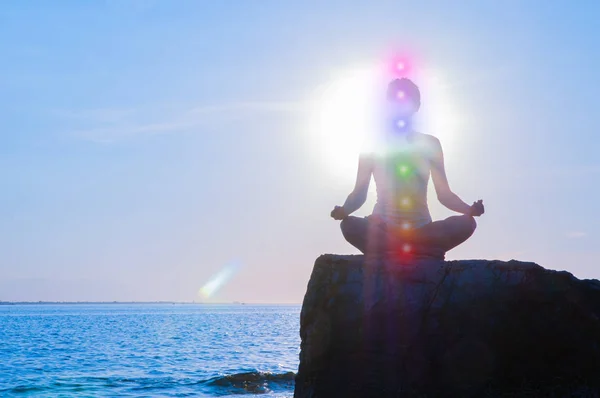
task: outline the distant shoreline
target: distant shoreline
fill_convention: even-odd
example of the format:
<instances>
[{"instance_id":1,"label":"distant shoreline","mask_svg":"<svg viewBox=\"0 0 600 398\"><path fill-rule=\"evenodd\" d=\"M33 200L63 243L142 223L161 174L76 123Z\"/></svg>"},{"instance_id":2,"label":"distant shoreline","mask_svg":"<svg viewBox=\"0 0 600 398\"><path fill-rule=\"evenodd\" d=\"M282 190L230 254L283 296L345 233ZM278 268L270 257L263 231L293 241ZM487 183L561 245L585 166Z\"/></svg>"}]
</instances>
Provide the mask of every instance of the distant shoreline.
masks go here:
<instances>
[{"instance_id":1,"label":"distant shoreline","mask_svg":"<svg viewBox=\"0 0 600 398\"><path fill-rule=\"evenodd\" d=\"M165 301L150 301L146 302L142 301L63 301L25 301L21 302L15 301L0 301L0 305L68 305L109 304L165 304L169 304L206 305L254 305L258 306L279 305L301 305L301 303L257 303L235 302L210 303L204 302L187 302Z\"/></svg>"}]
</instances>

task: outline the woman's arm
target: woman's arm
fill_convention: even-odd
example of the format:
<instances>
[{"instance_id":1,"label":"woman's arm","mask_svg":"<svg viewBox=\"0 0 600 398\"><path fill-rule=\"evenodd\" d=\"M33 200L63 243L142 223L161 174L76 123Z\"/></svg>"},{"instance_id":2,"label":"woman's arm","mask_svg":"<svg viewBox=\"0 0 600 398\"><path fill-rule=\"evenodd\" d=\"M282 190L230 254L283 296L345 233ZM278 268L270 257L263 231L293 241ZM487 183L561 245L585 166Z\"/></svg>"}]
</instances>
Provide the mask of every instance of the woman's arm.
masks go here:
<instances>
[{"instance_id":1,"label":"woman's arm","mask_svg":"<svg viewBox=\"0 0 600 398\"><path fill-rule=\"evenodd\" d=\"M372 155L363 154L359 158L359 162L356 181L354 189L348 196L343 206L336 206L331 213L331 216L336 219L342 219L359 209L364 204L366 200L371 177L373 169Z\"/></svg>"},{"instance_id":2,"label":"woman's arm","mask_svg":"<svg viewBox=\"0 0 600 398\"><path fill-rule=\"evenodd\" d=\"M464 214L471 215L471 207L461 199L450 189L445 170L443 151L440 143L438 139L434 137L431 137L431 144L433 152L431 173L433 182L438 199L442 205L453 211Z\"/></svg>"}]
</instances>

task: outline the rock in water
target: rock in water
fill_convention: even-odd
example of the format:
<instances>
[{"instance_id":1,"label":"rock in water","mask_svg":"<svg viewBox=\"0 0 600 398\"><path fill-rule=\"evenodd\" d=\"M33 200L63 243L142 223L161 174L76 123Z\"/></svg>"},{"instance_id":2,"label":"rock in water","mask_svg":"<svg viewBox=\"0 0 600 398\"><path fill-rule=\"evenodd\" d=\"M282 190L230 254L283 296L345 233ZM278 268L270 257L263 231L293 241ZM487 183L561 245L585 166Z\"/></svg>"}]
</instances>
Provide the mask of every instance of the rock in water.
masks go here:
<instances>
[{"instance_id":1,"label":"rock in water","mask_svg":"<svg viewBox=\"0 0 600 398\"><path fill-rule=\"evenodd\" d=\"M443 262L422 260L404 264L380 260L367 260L362 256L322 255L315 263L301 311L301 348L299 369L296 378L294 398L357 397L449 397L564 396L600 397L600 282L596 280L579 280L569 273L547 270L533 262L472 260Z\"/></svg>"}]
</instances>

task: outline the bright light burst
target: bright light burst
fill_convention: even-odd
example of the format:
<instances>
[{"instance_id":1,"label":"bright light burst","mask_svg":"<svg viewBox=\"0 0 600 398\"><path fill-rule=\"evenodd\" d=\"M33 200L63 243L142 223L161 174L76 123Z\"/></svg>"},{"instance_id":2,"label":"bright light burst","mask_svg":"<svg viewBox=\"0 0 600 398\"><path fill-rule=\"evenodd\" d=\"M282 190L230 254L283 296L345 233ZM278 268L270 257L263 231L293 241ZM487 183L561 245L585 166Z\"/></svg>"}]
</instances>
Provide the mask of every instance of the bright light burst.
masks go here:
<instances>
[{"instance_id":1,"label":"bright light burst","mask_svg":"<svg viewBox=\"0 0 600 398\"><path fill-rule=\"evenodd\" d=\"M372 149L375 142L384 129L386 87L391 80L400 76L406 76L414 81L420 89L423 101L423 108L416 115L417 124L415 128L420 131L431 134L443 139L445 146L451 149L456 133L460 126L461 118L453 104L462 94L448 91L448 83L443 80L439 71L428 68L417 67L414 57L404 56L397 56L388 59L386 68L382 68L381 64L344 71L318 92L311 118L311 130L314 135L315 146L334 174L343 179L351 179L355 176L358 157L361 151L368 151ZM394 122L397 128L404 130L413 127L413 123L400 119ZM405 97L405 92L398 92L401 99Z\"/></svg>"},{"instance_id":2,"label":"bright light burst","mask_svg":"<svg viewBox=\"0 0 600 398\"><path fill-rule=\"evenodd\" d=\"M385 91L381 84L381 75L376 68L369 68L365 67L348 71L342 73L322 90L314 108L311 129L316 136L315 140L323 156L335 171L344 176L352 176L356 171L358 156L361 151L369 145L368 141L377 130L376 112L385 95Z\"/></svg>"},{"instance_id":3,"label":"bright light burst","mask_svg":"<svg viewBox=\"0 0 600 398\"><path fill-rule=\"evenodd\" d=\"M406 54L397 54L389 58L388 64L389 72L390 76L397 77L404 77L411 76L413 71L411 66L414 62L414 56L410 56Z\"/></svg>"},{"instance_id":4,"label":"bright light burst","mask_svg":"<svg viewBox=\"0 0 600 398\"><path fill-rule=\"evenodd\" d=\"M441 139L444 145L444 148L447 153L451 151L461 130L465 126L463 117L460 111L460 106L456 106L463 100L465 93L456 87L452 87L451 81L446 80L441 71L436 69L428 68L422 72L421 80L417 83L421 90L423 101L423 108L420 112L421 124L422 129L426 132L434 135ZM464 147L466 143L462 142L459 146Z\"/></svg>"},{"instance_id":5,"label":"bright light burst","mask_svg":"<svg viewBox=\"0 0 600 398\"><path fill-rule=\"evenodd\" d=\"M232 278L237 271L239 267L239 263L234 262L228 264L222 269L214 275L213 275L211 279L200 288L197 294L205 299L210 298L222 287Z\"/></svg>"}]
</instances>

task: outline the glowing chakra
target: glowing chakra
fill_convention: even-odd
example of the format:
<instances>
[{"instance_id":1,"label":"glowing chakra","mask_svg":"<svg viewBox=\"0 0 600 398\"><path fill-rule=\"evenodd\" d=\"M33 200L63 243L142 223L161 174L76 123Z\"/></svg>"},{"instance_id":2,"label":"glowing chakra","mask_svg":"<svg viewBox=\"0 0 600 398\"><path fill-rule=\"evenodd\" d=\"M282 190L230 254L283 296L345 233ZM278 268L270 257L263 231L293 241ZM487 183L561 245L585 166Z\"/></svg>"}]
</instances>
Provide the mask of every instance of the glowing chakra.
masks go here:
<instances>
[{"instance_id":1,"label":"glowing chakra","mask_svg":"<svg viewBox=\"0 0 600 398\"><path fill-rule=\"evenodd\" d=\"M410 57L406 55L397 55L392 58L388 64L387 64L391 73L397 76L405 76L409 74L412 67L412 63Z\"/></svg>"},{"instance_id":2,"label":"glowing chakra","mask_svg":"<svg viewBox=\"0 0 600 398\"><path fill-rule=\"evenodd\" d=\"M404 207L409 207L411 204L410 198L406 197L401 199L401 205Z\"/></svg>"},{"instance_id":3,"label":"glowing chakra","mask_svg":"<svg viewBox=\"0 0 600 398\"><path fill-rule=\"evenodd\" d=\"M400 129L404 129L402 128L406 127L406 123L405 121L401 119L402 120L398 120L396 124L397 124L397 128L398 126Z\"/></svg>"},{"instance_id":4,"label":"glowing chakra","mask_svg":"<svg viewBox=\"0 0 600 398\"><path fill-rule=\"evenodd\" d=\"M412 225L408 222L403 222L401 225L402 230L406 231L410 230L411 226Z\"/></svg>"},{"instance_id":5,"label":"glowing chakra","mask_svg":"<svg viewBox=\"0 0 600 398\"><path fill-rule=\"evenodd\" d=\"M410 170L408 166L403 164L404 165L400 165L398 168L399 173L404 176L408 174Z\"/></svg>"},{"instance_id":6,"label":"glowing chakra","mask_svg":"<svg viewBox=\"0 0 600 398\"><path fill-rule=\"evenodd\" d=\"M402 247L402 251L405 253L409 253L412 249L411 245L407 244L404 244Z\"/></svg>"},{"instance_id":7,"label":"glowing chakra","mask_svg":"<svg viewBox=\"0 0 600 398\"><path fill-rule=\"evenodd\" d=\"M405 97L405 92L403 91L399 91L397 94L397 98L400 99L404 99Z\"/></svg>"}]
</instances>

